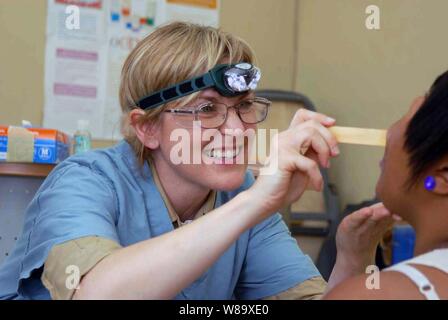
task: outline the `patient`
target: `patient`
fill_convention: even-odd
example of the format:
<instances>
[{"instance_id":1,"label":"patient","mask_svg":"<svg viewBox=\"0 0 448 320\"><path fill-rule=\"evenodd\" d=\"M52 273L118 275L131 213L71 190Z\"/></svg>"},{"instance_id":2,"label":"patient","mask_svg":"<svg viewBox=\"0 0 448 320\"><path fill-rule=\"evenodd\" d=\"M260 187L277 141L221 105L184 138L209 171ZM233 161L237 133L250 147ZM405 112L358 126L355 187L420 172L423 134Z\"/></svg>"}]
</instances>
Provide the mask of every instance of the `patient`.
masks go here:
<instances>
[{"instance_id":1,"label":"patient","mask_svg":"<svg viewBox=\"0 0 448 320\"><path fill-rule=\"evenodd\" d=\"M381 166L382 172L377 185L377 194L387 208L411 224L416 230L415 258L406 261L384 270L379 275L379 289L367 289L366 280L371 280L372 276L368 274L351 278L337 286L324 297L328 299L448 299L448 72L444 72L434 83L426 97L420 97L415 100L405 116L389 128L386 149Z\"/></svg>"}]
</instances>

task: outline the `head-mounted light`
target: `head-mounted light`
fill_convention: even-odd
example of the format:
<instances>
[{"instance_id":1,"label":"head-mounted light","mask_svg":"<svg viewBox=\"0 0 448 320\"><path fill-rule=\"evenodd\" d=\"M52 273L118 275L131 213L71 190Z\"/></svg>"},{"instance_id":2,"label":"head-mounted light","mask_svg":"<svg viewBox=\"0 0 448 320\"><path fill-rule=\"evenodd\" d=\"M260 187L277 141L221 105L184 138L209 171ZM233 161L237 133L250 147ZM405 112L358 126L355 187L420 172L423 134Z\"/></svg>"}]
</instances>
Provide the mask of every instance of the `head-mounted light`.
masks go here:
<instances>
[{"instance_id":1,"label":"head-mounted light","mask_svg":"<svg viewBox=\"0 0 448 320\"><path fill-rule=\"evenodd\" d=\"M141 99L136 105L143 109L153 108L188 95L195 92L210 88L215 88L222 96L230 97L243 94L251 90L255 90L262 74L258 68L248 63L229 64L224 64L218 65L204 74L194 78L184 81L151 94Z\"/></svg>"}]
</instances>

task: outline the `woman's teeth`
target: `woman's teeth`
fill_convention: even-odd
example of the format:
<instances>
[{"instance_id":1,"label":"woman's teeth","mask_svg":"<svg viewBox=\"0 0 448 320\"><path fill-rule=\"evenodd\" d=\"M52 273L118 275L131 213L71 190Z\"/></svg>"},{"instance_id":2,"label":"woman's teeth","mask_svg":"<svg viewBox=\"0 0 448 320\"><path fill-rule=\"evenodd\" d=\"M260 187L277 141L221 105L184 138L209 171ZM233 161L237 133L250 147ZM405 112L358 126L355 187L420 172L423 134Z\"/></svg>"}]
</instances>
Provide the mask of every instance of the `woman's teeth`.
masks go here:
<instances>
[{"instance_id":1,"label":"woman's teeth","mask_svg":"<svg viewBox=\"0 0 448 320\"><path fill-rule=\"evenodd\" d=\"M206 151L206 155L211 158L230 159L235 157L239 155L242 149L242 147L238 147L240 148L229 150L218 150L214 149L208 150Z\"/></svg>"}]
</instances>

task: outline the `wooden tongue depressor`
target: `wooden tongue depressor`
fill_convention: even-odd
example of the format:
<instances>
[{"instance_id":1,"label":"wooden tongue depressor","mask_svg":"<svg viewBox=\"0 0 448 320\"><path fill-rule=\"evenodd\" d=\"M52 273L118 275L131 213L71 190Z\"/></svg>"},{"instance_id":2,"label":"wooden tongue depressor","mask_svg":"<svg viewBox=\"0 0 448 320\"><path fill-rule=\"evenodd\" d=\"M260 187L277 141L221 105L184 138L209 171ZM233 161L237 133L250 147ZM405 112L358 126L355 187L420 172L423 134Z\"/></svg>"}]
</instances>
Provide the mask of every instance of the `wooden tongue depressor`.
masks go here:
<instances>
[{"instance_id":1,"label":"wooden tongue depressor","mask_svg":"<svg viewBox=\"0 0 448 320\"><path fill-rule=\"evenodd\" d=\"M333 127L328 128L334 135L339 143L356 144L362 145L379 146L386 146L386 138L387 130L358 128L333 126Z\"/></svg>"},{"instance_id":2,"label":"wooden tongue depressor","mask_svg":"<svg viewBox=\"0 0 448 320\"><path fill-rule=\"evenodd\" d=\"M371 129L348 127L344 127L334 126L329 128L330 132L332 132L337 139L338 143L355 144L361 145L380 146L385 146L386 142L387 130L377 129ZM250 165L251 170L253 171L256 176L258 176L260 168L263 166L259 163L255 165ZM305 154L306 150L301 150L301 154ZM307 189L313 189L309 184Z\"/></svg>"}]
</instances>

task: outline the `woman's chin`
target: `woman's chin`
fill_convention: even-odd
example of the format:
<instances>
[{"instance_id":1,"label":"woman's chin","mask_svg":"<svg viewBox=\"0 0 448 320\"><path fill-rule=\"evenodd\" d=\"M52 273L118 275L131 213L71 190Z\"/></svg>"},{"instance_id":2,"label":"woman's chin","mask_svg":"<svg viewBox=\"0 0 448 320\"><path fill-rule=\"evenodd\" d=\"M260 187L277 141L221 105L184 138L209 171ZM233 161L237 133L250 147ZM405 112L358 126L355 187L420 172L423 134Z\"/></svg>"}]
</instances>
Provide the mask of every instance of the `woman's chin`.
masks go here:
<instances>
[{"instance_id":1,"label":"woman's chin","mask_svg":"<svg viewBox=\"0 0 448 320\"><path fill-rule=\"evenodd\" d=\"M229 168L222 170L214 170L211 172L207 170L208 172L203 181L203 183L205 182L210 189L216 190L227 191L231 191L237 189L244 183L246 168L245 166L240 166L233 168L233 170L228 170Z\"/></svg>"}]
</instances>

